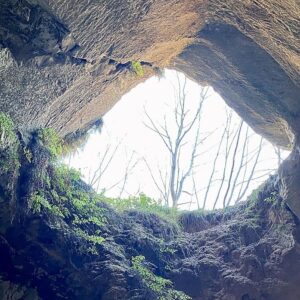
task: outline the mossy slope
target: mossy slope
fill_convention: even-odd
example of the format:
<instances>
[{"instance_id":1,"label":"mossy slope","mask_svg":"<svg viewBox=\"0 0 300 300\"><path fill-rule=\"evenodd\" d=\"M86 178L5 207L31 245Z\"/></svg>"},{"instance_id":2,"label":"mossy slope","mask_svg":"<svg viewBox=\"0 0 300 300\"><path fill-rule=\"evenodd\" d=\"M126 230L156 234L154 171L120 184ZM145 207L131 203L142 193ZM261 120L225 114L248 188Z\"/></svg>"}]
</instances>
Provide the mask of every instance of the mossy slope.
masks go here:
<instances>
[{"instance_id":1,"label":"mossy slope","mask_svg":"<svg viewBox=\"0 0 300 300\"><path fill-rule=\"evenodd\" d=\"M251 201L228 210L211 213L196 212L172 215L172 222L156 214L152 203L142 206L132 199L127 201L132 208L114 209L116 200L108 200L94 193L92 189L81 181L78 173L56 163L54 159L56 151L38 134L33 134L28 145L16 138L15 142L1 151L1 157L9 167L0 169L0 251L1 255L0 274L0 296L13 299L62 299L190 299L273 299L300 299L297 283L300 279L298 272L300 256L296 250L300 245L299 224L278 195L277 177L272 178L254 195Z\"/></svg>"}]
</instances>

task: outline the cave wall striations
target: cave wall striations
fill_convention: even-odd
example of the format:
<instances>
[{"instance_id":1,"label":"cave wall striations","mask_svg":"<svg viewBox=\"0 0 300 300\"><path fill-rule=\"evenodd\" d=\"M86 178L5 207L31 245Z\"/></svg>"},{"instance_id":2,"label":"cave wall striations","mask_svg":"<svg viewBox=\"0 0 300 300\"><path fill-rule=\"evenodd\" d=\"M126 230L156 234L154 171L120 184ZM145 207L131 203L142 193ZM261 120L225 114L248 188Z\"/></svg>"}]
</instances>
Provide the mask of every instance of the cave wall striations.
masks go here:
<instances>
[{"instance_id":1,"label":"cave wall striations","mask_svg":"<svg viewBox=\"0 0 300 300\"><path fill-rule=\"evenodd\" d=\"M142 0L131 1L115 0L101 1L91 0L0 0L0 110L8 113L23 131L45 126L54 128L63 136L89 127L115 104L131 88L153 75L159 68L170 67L181 71L196 81L213 86L232 107L259 133L280 146L291 148L299 134L300 56L300 5L298 1L268 0L259 1L217 0L170 0L166 1ZM142 62L144 73L139 77L130 65L134 61ZM283 180L287 191L291 181ZM290 156L296 164L299 155ZM291 173L283 168L282 175Z\"/></svg>"}]
</instances>

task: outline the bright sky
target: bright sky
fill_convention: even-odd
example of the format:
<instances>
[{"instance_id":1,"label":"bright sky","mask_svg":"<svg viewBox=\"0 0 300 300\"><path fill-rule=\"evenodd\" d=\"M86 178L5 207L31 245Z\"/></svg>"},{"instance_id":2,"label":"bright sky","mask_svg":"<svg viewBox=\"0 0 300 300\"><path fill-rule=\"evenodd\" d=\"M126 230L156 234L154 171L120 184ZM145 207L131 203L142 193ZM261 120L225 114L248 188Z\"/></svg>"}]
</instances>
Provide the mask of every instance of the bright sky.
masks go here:
<instances>
[{"instance_id":1,"label":"bright sky","mask_svg":"<svg viewBox=\"0 0 300 300\"><path fill-rule=\"evenodd\" d=\"M87 182L99 164L109 144L111 153L119 143L119 146L113 159L104 174L99 185L99 191L106 189L105 195L113 197L119 197L128 161L132 158L131 166L138 162L131 171L121 196L125 197L142 192L153 198L158 199L160 195L154 184L143 160L144 157L153 170L154 175L159 178L158 170L164 170L168 164L169 160L167 151L160 138L143 124L147 121L145 110L157 124L163 124L164 116L166 116L170 131L174 131L175 127L172 122L174 98L174 87L177 82L175 71L165 70L165 78L152 77L129 92L103 117L104 125L101 133L92 133L84 149L70 160L70 165L81 170ZM205 190L212 167L212 163L217 150L217 145L223 130L226 119L226 104L220 96L210 88L209 97L204 104L201 122L203 137L209 132L214 132L199 148L200 155L197 162L198 168L195 177L200 200L203 198ZM250 185L248 194L268 177L266 176L261 177L271 169L277 168L277 157L273 148L266 140L259 161L258 170L255 177L260 177ZM187 84L187 102L191 111L196 108L197 102L199 100L200 86L188 79ZM221 175L224 169L223 165L224 161L220 158L217 164L218 172L215 176L216 181L210 190L207 202L207 208L211 209L215 199ZM251 140L249 144L249 152L254 151L258 146L261 137L250 130ZM188 163L190 158L189 154L191 149L187 146L183 156L183 166ZM192 205L183 205L182 208L194 210L197 206L194 198ZM187 192L183 196L182 202L190 202L191 196ZM241 120L234 112L234 122L237 126ZM190 179L185 189L187 191L192 191ZM195 136L193 131L189 138L190 143L194 140ZM241 137L245 137L246 125L244 125ZM222 207L220 202L216 207ZM286 151L283 156L287 155Z\"/></svg>"}]
</instances>

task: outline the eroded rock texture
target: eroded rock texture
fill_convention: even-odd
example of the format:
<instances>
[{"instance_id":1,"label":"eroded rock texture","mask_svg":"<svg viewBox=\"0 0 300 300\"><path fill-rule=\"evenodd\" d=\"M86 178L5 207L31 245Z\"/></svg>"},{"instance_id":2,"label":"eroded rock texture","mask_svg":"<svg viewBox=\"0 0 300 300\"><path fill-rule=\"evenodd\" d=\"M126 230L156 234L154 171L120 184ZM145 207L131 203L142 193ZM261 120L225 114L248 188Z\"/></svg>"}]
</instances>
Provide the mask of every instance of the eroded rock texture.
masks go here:
<instances>
[{"instance_id":1,"label":"eroded rock texture","mask_svg":"<svg viewBox=\"0 0 300 300\"><path fill-rule=\"evenodd\" d=\"M215 0L122 1L118 0L101 1L87 0L0 0L0 110L10 115L23 131L44 127L52 127L63 136L84 131L91 126L120 99L122 95L140 82L155 74L161 68L170 67L183 72L197 82L213 86L222 96L254 129L272 142L283 147L292 148L300 133L299 125L300 65L299 51L300 47L300 6L297 0L265 0L261 1ZM130 64L138 60L144 68L144 75L138 76ZM292 198L293 193L284 193L290 203L299 201ZM298 164L296 155L292 155L292 164ZM291 174L288 165L282 174Z\"/></svg>"},{"instance_id":2,"label":"eroded rock texture","mask_svg":"<svg viewBox=\"0 0 300 300\"><path fill-rule=\"evenodd\" d=\"M300 163L299 147L300 43L299 1L294 0L202 0L126 0L0 0L0 110L10 115L25 135L26 131L42 127L53 127L63 136L89 128L130 89L154 74L160 68L174 68L183 72L195 81L213 86L223 97L256 131L277 144L286 147L294 146L292 156L281 166L279 182L270 182L258 196L258 201L239 206L227 213L204 216L182 216L183 231L156 217L138 212L117 213L105 205L107 225L73 228L75 208L67 201L72 217L58 216L43 210L33 214L27 201L36 187L46 193L50 203L58 205L62 191L50 190L52 182L42 177L54 173L47 161L47 156L41 156L30 166L23 156L20 173L15 160L9 166L4 163L10 157L0 152L0 299L154 299L158 296L148 289L130 264L132 256L143 255L155 274L171 279L176 289L184 291L194 299L252 299L299 300L299 220L281 202L278 190L295 214L300 217L299 167ZM84 229L90 233L103 235L107 240L96 248L98 254L82 251L83 238L77 235ZM72 188L76 195L91 192L78 181ZM144 76L138 76L130 64L138 60L144 68ZM161 240L169 247L161 250Z\"/></svg>"},{"instance_id":3,"label":"eroded rock texture","mask_svg":"<svg viewBox=\"0 0 300 300\"><path fill-rule=\"evenodd\" d=\"M141 255L146 258L144 265L158 276L171 280L174 289L181 291L195 300L283 300L299 300L300 228L299 221L286 206L279 195L277 176L272 177L260 190L252 195L252 199L225 212L220 211L205 214L197 212L181 214L177 225L150 213L132 210L120 214L103 202L96 202L91 212L86 205L96 196L90 188L70 173L62 172L50 163L48 154L40 145L38 141L32 140L31 149L33 156L30 164L21 150L18 156L21 162L20 169L11 151L0 151L1 160L12 160L10 164L0 168L0 298L13 300L26 299L96 299L114 300L125 299L147 300L161 299L156 291L148 287L144 279L132 266L132 258ZM106 238L101 243L95 243L86 236ZM44 202L33 201L32 195L42 196ZM169 296L169 300L184 299Z\"/></svg>"},{"instance_id":4,"label":"eroded rock texture","mask_svg":"<svg viewBox=\"0 0 300 300\"><path fill-rule=\"evenodd\" d=\"M299 55L299 1L266 0L262 1L208 1L188 0L148 1L37 0L1 0L0 24L1 66L1 109L13 116L20 126L28 129L50 125L64 135L90 125L114 105L124 93L141 81L155 73L155 68L171 67L182 71L196 81L212 85L224 98L254 129L279 145L286 146L293 143L293 133L298 131L298 116L300 108L298 103L300 62ZM140 79L129 66L132 61L144 62L145 75Z\"/></svg>"}]
</instances>

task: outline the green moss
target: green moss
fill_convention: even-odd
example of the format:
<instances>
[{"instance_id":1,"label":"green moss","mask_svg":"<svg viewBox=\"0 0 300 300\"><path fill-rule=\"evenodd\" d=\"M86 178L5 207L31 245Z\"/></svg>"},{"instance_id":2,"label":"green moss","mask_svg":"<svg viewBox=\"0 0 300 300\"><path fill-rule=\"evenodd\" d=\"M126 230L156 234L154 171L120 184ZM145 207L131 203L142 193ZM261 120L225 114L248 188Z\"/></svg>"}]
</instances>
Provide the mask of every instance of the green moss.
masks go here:
<instances>
[{"instance_id":1,"label":"green moss","mask_svg":"<svg viewBox=\"0 0 300 300\"><path fill-rule=\"evenodd\" d=\"M131 63L131 67L138 77L139 76L143 76L144 74L144 70L140 62L136 61L132 61Z\"/></svg>"},{"instance_id":2,"label":"green moss","mask_svg":"<svg viewBox=\"0 0 300 300\"><path fill-rule=\"evenodd\" d=\"M132 267L139 275L142 279L144 284L152 291L157 294L159 300L187 300L192 299L182 292L173 289L173 285L171 281L162 277L156 275L152 272L144 265L145 261L145 257L141 255L132 257Z\"/></svg>"},{"instance_id":3,"label":"green moss","mask_svg":"<svg viewBox=\"0 0 300 300\"><path fill-rule=\"evenodd\" d=\"M43 180L44 184L43 190L38 190L31 194L29 201L29 207L34 214L45 214L53 220L65 222L70 225L71 229L74 233L81 241L78 250L82 252L87 252L95 255L98 254L97 246L104 242L104 238L101 236L102 232L102 227L106 224L105 209L99 205L99 202L90 189L84 190L85 185L80 181L81 174L77 170L71 169L64 165L54 165L52 164Z\"/></svg>"},{"instance_id":4,"label":"green moss","mask_svg":"<svg viewBox=\"0 0 300 300\"><path fill-rule=\"evenodd\" d=\"M85 241L86 243L81 244L79 251L87 251L93 254L97 254L97 245L101 244L105 239L101 236L101 229L106 224L105 209L99 205L99 201L89 189L86 190L82 187L86 186L81 182L81 176L80 172L65 165L56 165L51 167L51 172L45 177L44 182L47 182L42 199L41 200L40 194L32 196L31 202L35 203L34 208L36 212L42 212L42 207L46 208L46 212L62 218L70 225L77 237Z\"/></svg>"},{"instance_id":5,"label":"green moss","mask_svg":"<svg viewBox=\"0 0 300 300\"><path fill-rule=\"evenodd\" d=\"M52 179L56 189L67 194L67 192L72 192L72 188L71 188L74 183L74 182L79 181L81 177L81 172L73 168L69 168L69 167L63 164L60 164L56 166L55 165L53 177Z\"/></svg>"}]
</instances>

